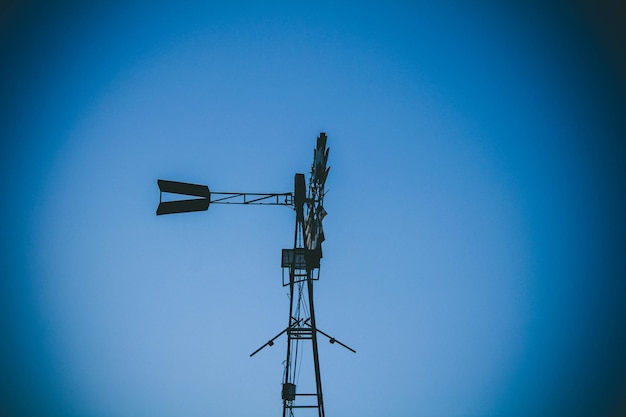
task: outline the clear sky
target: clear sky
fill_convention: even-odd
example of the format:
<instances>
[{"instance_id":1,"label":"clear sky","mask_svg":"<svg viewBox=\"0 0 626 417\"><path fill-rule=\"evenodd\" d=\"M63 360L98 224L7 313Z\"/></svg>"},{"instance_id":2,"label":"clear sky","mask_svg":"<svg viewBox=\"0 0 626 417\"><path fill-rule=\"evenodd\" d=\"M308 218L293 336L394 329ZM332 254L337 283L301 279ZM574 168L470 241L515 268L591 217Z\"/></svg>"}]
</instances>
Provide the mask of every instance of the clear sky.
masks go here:
<instances>
[{"instance_id":1,"label":"clear sky","mask_svg":"<svg viewBox=\"0 0 626 417\"><path fill-rule=\"evenodd\" d=\"M328 135L330 175L327 182L324 255L316 293L317 326L357 350L357 355L321 340L320 357L326 412L329 417L433 417L626 416L626 151L626 66L623 23L624 11L608 2L380 2L50 2L10 1L0 6L0 172L1 176L0 414L4 416L122 417L279 416L285 338L250 359L250 353L287 326L288 300L281 284L280 253L293 244L294 212L286 207L211 206L207 212L156 217L159 178L203 184L215 191L292 192L294 173L309 173L316 136L323 130ZM303 369L298 386L308 385L312 375Z\"/></svg>"}]
</instances>

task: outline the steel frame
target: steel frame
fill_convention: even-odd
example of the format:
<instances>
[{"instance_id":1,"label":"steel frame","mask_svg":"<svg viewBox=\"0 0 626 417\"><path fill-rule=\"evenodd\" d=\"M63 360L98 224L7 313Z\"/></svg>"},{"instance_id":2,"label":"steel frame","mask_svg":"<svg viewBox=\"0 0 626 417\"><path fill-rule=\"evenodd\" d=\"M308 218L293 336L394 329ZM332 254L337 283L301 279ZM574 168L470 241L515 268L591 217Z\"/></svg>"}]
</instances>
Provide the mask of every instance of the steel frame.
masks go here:
<instances>
[{"instance_id":1,"label":"steel frame","mask_svg":"<svg viewBox=\"0 0 626 417\"><path fill-rule=\"evenodd\" d=\"M207 186L166 180L157 180L160 192L159 205L155 214L159 215L203 211L207 210L210 204L276 205L292 207L296 212L293 251L290 259L288 250L284 249L282 254L283 286L289 286L290 301L288 326L251 354L252 357L266 346L273 346L275 340L283 334L287 333L287 346L283 384L283 417L293 417L293 409L314 408L318 409L318 417L325 417L324 409L317 337L318 333L328 338L331 344L336 343L356 354L356 351L332 337L317 328L315 315L313 283L319 279L320 258L322 257L321 244L324 239L322 221L326 213L322 205L324 196L324 184L330 168L326 166L329 150L326 146L327 136L322 132L317 140L308 188L308 193L303 174L296 174L294 180L294 192L274 193L211 192ZM296 389L299 348L301 341L311 341L315 379L315 393L297 393ZM163 193L196 198L163 201ZM315 404L296 404L297 397L315 397ZM284 275L285 268L289 268L289 282L285 284ZM307 213L305 218L305 206Z\"/></svg>"}]
</instances>

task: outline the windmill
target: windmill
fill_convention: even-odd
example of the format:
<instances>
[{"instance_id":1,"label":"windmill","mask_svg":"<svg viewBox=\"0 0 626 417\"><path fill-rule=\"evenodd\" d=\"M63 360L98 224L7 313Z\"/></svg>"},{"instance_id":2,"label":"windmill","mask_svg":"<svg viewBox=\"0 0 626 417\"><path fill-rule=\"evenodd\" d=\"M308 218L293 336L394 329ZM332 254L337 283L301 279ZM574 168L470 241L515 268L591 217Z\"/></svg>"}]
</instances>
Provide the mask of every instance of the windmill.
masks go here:
<instances>
[{"instance_id":1,"label":"windmill","mask_svg":"<svg viewBox=\"0 0 626 417\"><path fill-rule=\"evenodd\" d=\"M293 248L282 249L281 264L283 271L283 287L289 287L290 306L287 327L251 354L251 357L267 346L273 346L275 340L286 333L287 337L287 347L282 386L283 417L293 416L296 409L317 409L319 417L324 417L324 409L318 347L318 335L325 336L332 344L336 343L353 352L357 352L319 329L316 322L314 303L314 282L320 279L320 266L322 255L322 243L325 239L322 225L326 212L323 206L325 194L324 188L330 168L327 164L330 149L326 147L327 135L322 131L317 139L311 171L307 187L304 174L294 174L294 192L271 193L211 192L207 186L158 179L160 199L156 214L161 215L208 210L209 204L235 204L288 206L295 210L295 226ZM300 364L297 359L302 356L304 343L311 343L312 358L315 381L314 392L300 392L296 390ZM190 199L163 201L164 193L195 197Z\"/></svg>"}]
</instances>

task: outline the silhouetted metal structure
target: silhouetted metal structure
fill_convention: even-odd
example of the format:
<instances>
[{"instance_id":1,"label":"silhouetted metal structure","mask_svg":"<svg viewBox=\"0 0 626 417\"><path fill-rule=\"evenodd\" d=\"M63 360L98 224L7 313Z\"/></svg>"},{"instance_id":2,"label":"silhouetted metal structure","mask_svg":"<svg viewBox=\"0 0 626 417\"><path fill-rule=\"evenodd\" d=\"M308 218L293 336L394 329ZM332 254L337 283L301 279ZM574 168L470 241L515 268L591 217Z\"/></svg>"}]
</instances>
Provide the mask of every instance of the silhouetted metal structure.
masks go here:
<instances>
[{"instance_id":1,"label":"silhouetted metal structure","mask_svg":"<svg viewBox=\"0 0 626 417\"><path fill-rule=\"evenodd\" d=\"M323 131L317 139L308 187L303 174L294 174L294 193L253 193L211 192L207 186L163 180L157 181L161 194L161 198L156 215L208 210L209 204L281 205L291 207L296 211L296 217L293 248L282 250L281 265L283 269L283 286L289 286L290 301L288 326L249 356L253 356L267 346L273 346L275 340L283 334L287 333L287 349L282 387L283 417L292 416L295 409L317 409L319 417L325 417L324 409L317 339L319 334L355 353L356 351L317 328L315 316L313 283L320 277L320 261L322 257L322 243L325 239L322 224L326 212L323 206L325 183L330 169L327 165L329 150L326 146L327 136ZM314 392L299 393L296 389L303 346L307 342L311 342L315 380ZM175 194L194 197L190 199L167 201L162 201L163 193Z\"/></svg>"}]
</instances>

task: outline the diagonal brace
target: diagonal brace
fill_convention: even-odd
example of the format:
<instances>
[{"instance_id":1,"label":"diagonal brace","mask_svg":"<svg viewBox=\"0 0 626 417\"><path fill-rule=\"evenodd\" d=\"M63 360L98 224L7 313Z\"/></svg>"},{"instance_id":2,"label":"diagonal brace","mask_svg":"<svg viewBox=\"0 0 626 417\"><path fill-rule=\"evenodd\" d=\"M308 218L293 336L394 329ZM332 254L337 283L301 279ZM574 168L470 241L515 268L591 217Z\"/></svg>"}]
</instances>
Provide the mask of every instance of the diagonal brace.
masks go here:
<instances>
[{"instance_id":1,"label":"diagonal brace","mask_svg":"<svg viewBox=\"0 0 626 417\"><path fill-rule=\"evenodd\" d=\"M332 337L319 329L317 329L315 330L328 338L330 343L332 344L337 343L347 349L353 352L354 353L356 353L356 351L350 347Z\"/></svg>"},{"instance_id":2,"label":"diagonal brace","mask_svg":"<svg viewBox=\"0 0 626 417\"><path fill-rule=\"evenodd\" d=\"M253 356L265 347L268 346L273 346L274 342L275 338L276 339L286 332L291 328L289 326L282 331L271 339L266 343L259 348L251 354L250 355L251 358Z\"/></svg>"}]
</instances>

